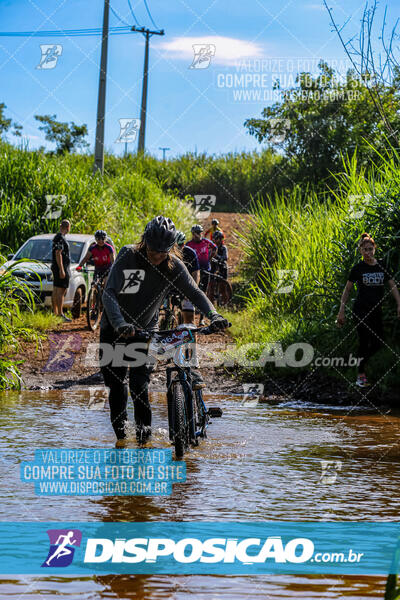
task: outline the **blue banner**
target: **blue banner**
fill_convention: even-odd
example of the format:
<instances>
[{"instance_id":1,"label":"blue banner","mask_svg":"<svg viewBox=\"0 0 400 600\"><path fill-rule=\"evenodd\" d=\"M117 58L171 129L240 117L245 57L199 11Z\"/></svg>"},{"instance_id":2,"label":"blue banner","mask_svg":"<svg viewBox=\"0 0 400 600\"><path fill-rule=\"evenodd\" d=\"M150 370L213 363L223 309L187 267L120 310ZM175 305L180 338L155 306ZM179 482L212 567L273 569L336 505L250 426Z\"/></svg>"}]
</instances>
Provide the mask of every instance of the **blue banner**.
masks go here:
<instances>
[{"instance_id":1,"label":"blue banner","mask_svg":"<svg viewBox=\"0 0 400 600\"><path fill-rule=\"evenodd\" d=\"M307 523L283 522L260 522L236 523L222 522L114 523L78 522L72 523L0 522L0 569L2 574L152 574L157 573L182 574L322 574L385 575L398 572L400 549L400 523L311 522Z\"/></svg>"}]
</instances>

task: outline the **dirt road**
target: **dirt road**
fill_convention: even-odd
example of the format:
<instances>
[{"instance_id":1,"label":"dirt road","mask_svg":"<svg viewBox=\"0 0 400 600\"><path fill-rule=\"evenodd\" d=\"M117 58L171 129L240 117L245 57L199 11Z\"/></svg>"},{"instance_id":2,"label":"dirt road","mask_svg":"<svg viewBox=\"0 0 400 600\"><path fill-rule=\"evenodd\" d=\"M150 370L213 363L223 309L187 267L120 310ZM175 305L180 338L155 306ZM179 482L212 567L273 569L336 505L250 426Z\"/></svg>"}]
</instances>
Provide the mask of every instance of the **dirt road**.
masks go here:
<instances>
[{"instance_id":1,"label":"dirt road","mask_svg":"<svg viewBox=\"0 0 400 600\"><path fill-rule=\"evenodd\" d=\"M99 332L88 331L85 314L81 318L65 324L58 328L47 332L48 336L36 353L34 344L26 345L23 352L17 358L25 361L20 367L24 382L25 389L38 389L67 388L73 386L100 385L103 381L94 357L94 349L99 340ZM211 225L211 219L215 217L220 221L220 225L226 236L226 242L229 252L229 265L231 274L236 272L241 258L240 246L233 230L242 230L250 216L233 213L211 213L210 217L202 223L205 230ZM213 344L224 348L230 341L230 334L224 333L217 336L202 336L200 354L203 347L203 352L207 351L205 347L209 346L212 352L215 348ZM226 382L222 383L218 369L203 369L203 375L208 385L214 388L219 385L226 389ZM163 368L158 368L152 380L158 388L163 382ZM230 385L231 392L236 388L241 390L241 385L232 381Z\"/></svg>"}]
</instances>

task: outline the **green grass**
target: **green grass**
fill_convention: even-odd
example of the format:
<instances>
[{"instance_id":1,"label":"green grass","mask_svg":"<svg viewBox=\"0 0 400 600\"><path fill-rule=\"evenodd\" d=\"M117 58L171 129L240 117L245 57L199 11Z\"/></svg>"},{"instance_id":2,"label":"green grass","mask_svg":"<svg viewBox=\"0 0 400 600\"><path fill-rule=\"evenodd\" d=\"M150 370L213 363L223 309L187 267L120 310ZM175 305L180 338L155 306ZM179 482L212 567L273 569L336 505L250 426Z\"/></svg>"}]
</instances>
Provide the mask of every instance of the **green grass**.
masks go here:
<instances>
[{"instance_id":1,"label":"green grass","mask_svg":"<svg viewBox=\"0 0 400 600\"><path fill-rule=\"evenodd\" d=\"M263 347L270 342L279 342L284 350L293 343L311 343L316 356L348 357L349 353L356 354L357 337L351 315L351 302L348 303L346 326L340 330L336 327L335 320L339 307L341 295L350 269L359 259L356 248L361 233L367 231L374 237L378 245L376 256L399 280L400 272L400 158L394 150L391 156L380 157L380 166L367 174L357 167L355 158L344 164L344 172L337 177L339 191L333 201L323 202L311 193L306 204L294 189L290 195L276 197L273 201L260 200L253 203L254 220L246 231L240 235L245 255L242 276L247 285L244 310L227 315L233 324L232 332L238 345L254 343ZM395 302L387 287L384 304L385 339L387 346L372 359L369 366L372 381L378 381L382 389L393 389L397 385L400 374L398 357L400 353L400 322L397 318ZM264 368L259 368L257 374L277 377L312 369L290 367L279 369L273 364L267 362ZM356 369L327 367L320 371L323 375L353 381ZM297 271L297 278L290 277L280 285L278 271ZM280 287L293 283L290 293L277 293ZM258 356L253 349L252 356Z\"/></svg>"},{"instance_id":2,"label":"green grass","mask_svg":"<svg viewBox=\"0 0 400 600\"><path fill-rule=\"evenodd\" d=\"M38 332L46 332L60 327L64 322L62 318L55 315L49 310L43 309L38 309L32 312L28 311L21 311L18 321L19 326L33 329Z\"/></svg>"},{"instance_id":3,"label":"green grass","mask_svg":"<svg viewBox=\"0 0 400 600\"><path fill-rule=\"evenodd\" d=\"M22 381L18 367L20 361L13 360L14 355L21 350L23 342L39 341L40 333L24 322L22 317L23 309L27 311L34 311L34 302L32 294L27 285L14 277L10 269L0 269L0 389L20 389ZM4 263L4 257L0 255L0 264Z\"/></svg>"},{"instance_id":4,"label":"green grass","mask_svg":"<svg viewBox=\"0 0 400 600\"><path fill-rule=\"evenodd\" d=\"M138 241L146 223L157 214L165 214L171 217L179 228L188 232L193 221L193 209L191 203L163 190L158 183L147 178L135 169L131 169L119 159L110 158L110 173L106 169L104 177L92 175L93 158L88 155L74 155L54 156L35 151L31 152L25 149L18 149L8 144L0 142L0 239L2 244L11 250L15 250L30 236L41 233L57 231L59 220L45 219L46 195L65 195L67 200L62 211L62 217L72 221L72 232L92 233L97 229L106 229L114 240L118 248L125 244Z\"/></svg>"}]
</instances>

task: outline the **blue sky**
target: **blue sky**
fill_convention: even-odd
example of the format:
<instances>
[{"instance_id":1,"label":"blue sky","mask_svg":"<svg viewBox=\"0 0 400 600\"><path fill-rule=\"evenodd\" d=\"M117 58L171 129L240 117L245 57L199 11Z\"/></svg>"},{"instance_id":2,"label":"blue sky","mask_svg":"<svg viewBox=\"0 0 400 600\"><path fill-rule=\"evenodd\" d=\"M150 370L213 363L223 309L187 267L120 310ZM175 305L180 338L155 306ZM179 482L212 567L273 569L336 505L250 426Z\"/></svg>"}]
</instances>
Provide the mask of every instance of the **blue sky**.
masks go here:
<instances>
[{"instance_id":1,"label":"blue sky","mask_svg":"<svg viewBox=\"0 0 400 600\"><path fill-rule=\"evenodd\" d=\"M257 149L261 147L242 125L247 117L259 116L263 107L272 102L272 81L280 76L282 88L290 86L298 70L315 71L319 59L335 61L340 71L349 66L339 40L331 28L327 11L319 0L293 0L280 3L270 0L147 0L155 23L167 33L164 37L153 36L151 40L146 149L156 156L161 156L160 146L170 147L168 155L173 156L189 151L216 153ZM101 37L60 37L55 38L42 37L18 38L0 37L0 101L7 105L6 115L21 123L31 149L47 143L34 118L35 114L57 114L57 120L88 124L88 141L93 145L96 115ZM109 48L105 143L108 150L117 154L122 152L124 145L115 142L119 134L119 118L139 118L143 67L144 37L139 32L110 37ZM0 0L0 31L51 30L97 27L102 26L103 0ZM358 30L365 2L357 0L335 0L329 3L339 24L350 18L346 38ZM62 44L62 52L53 69L37 69L41 56L40 44ZM126 0L111 0L111 5L124 23L135 24ZM141 25L153 27L142 0L130 0L136 16ZM210 58L201 62L208 68L192 68L195 44L210 49ZM392 0L389 5L390 18L396 17L400 2ZM110 25L117 26L122 24L111 11ZM128 145L130 151L136 150L136 142Z\"/></svg>"}]
</instances>

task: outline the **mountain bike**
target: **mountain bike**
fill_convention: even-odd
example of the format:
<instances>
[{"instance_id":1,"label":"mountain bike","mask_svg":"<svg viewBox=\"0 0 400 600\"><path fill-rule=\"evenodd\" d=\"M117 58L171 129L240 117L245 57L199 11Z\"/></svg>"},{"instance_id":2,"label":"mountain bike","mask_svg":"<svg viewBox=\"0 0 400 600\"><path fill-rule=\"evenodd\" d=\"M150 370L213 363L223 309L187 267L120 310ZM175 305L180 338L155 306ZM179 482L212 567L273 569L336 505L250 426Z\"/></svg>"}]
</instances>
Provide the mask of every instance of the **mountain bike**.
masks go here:
<instances>
[{"instance_id":1,"label":"mountain bike","mask_svg":"<svg viewBox=\"0 0 400 600\"><path fill-rule=\"evenodd\" d=\"M181 297L177 294L173 293L166 298L163 305L161 306L159 316L159 330L171 330L175 328L182 323L181 301Z\"/></svg>"},{"instance_id":2,"label":"mountain bike","mask_svg":"<svg viewBox=\"0 0 400 600\"><path fill-rule=\"evenodd\" d=\"M207 410L201 389L193 389L193 381L191 361L188 350L190 345L195 344L194 334L208 335L216 332L209 327L198 328L184 325L179 328L152 333L141 331L139 335L149 341L149 353L154 357L161 358L166 355L169 361L173 361L174 366L166 366L167 384L167 397L169 438L175 449L176 457L181 458L190 445L198 445L200 438L207 438L206 432L211 417L222 417L222 410L218 407L211 407Z\"/></svg>"},{"instance_id":3,"label":"mountain bike","mask_svg":"<svg viewBox=\"0 0 400 600\"><path fill-rule=\"evenodd\" d=\"M223 306L229 303L232 298L232 288L230 282L222 276L212 271L208 272L209 278L209 282L207 288L207 295L209 299L213 304L217 304L219 306ZM212 259L211 261L216 267L223 266L217 259Z\"/></svg>"},{"instance_id":4,"label":"mountain bike","mask_svg":"<svg viewBox=\"0 0 400 600\"><path fill-rule=\"evenodd\" d=\"M90 330L95 332L100 322L103 310L102 296L104 288L104 279L108 274L108 270L106 273L97 275L93 280L88 295L86 309L87 323Z\"/></svg>"}]
</instances>

